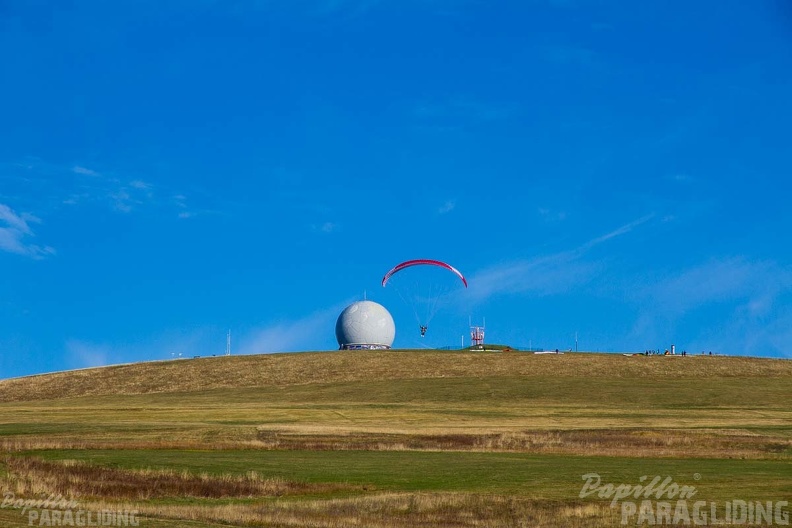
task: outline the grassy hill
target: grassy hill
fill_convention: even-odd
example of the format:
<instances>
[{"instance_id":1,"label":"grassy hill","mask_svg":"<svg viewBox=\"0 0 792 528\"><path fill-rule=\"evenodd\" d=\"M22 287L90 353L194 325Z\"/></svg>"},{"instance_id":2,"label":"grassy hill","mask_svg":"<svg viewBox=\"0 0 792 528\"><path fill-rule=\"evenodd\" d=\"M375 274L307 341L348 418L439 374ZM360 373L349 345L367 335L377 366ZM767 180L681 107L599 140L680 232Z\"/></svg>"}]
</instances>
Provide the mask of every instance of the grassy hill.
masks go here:
<instances>
[{"instance_id":1,"label":"grassy hill","mask_svg":"<svg viewBox=\"0 0 792 528\"><path fill-rule=\"evenodd\" d=\"M324 352L217 357L141 363L48 374L0 381L0 402L94 396L188 392L230 388L283 387L296 385L437 378L506 377L546 378L550 377L646 380L757 378L792 378L792 361L741 357L679 356L626 357L619 354L556 354L539 355L517 352L504 353L415 351L338 351Z\"/></svg>"},{"instance_id":2,"label":"grassy hill","mask_svg":"<svg viewBox=\"0 0 792 528\"><path fill-rule=\"evenodd\" d=\"M6 455L0 470L0 486L24 497L47 492L79 497L88 505L131 503L147 515L146 526L478 526L611 526L620 522L606 501L578 498L583 474L594 471L613 483L636 483L640 475L668 475L684 484L696 484L703 500L776 500L792 496L792 361L783 360L700 356L677 357L594 354L536 355L518 352L342 351L337 352L218 357L135 364L26 377L0 381L0 446ZM0 510L2 526L28 525L15 511Z\"/></svg>"}]
</instances>

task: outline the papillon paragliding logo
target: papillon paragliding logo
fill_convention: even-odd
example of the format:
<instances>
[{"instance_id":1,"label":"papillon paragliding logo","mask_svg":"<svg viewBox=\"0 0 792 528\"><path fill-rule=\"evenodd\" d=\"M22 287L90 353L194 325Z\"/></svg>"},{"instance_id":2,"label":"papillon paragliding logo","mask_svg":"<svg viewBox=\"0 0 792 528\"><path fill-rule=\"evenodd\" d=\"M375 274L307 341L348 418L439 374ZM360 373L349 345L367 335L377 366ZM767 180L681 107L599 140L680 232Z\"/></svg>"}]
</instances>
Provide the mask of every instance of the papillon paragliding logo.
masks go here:
<instances>
[{"instance_id":1,"label":"papillon paragliding logo","mask_svg":"<svg viewBox=\"0 0 792 528\"><path fill-rule=\"evenodd\" d=\"M382 280L382 287L391 286L401 298L413 311L419 327L421 337L425 336L432 319L438 311L448 303L454 292L467 287L467 280L459 270L447 263L438 260L424 259L407 260L398 264L385 274Z\"/></svg>"}]
</instances>

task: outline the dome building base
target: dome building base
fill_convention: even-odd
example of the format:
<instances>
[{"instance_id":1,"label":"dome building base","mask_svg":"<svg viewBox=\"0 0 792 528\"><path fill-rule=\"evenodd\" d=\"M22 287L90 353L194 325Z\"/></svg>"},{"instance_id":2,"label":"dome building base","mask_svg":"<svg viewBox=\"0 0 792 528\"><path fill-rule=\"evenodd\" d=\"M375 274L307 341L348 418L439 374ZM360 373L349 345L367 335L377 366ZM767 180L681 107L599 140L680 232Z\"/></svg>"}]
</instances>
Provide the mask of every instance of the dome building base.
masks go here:
<instances>
[{"instance_id":1,"label":"dome building base","mask_svg":"<svg viewBox=\"0 0 792 528\"><path fill-rule=\"evenodd\" d=\"M340 346L339 350L387 350L391 349L391 345L379 344L346 344Z\"/></svg>"}]
</instances>

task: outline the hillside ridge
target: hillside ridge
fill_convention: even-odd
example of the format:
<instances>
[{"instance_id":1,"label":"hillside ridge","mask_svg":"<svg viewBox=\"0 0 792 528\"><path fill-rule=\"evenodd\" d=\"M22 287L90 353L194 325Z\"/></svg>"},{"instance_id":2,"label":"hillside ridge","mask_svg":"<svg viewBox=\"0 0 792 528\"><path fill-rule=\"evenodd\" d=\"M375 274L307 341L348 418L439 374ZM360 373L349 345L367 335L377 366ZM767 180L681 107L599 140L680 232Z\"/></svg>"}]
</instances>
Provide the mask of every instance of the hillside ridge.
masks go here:
<instances>
[{"instance_id":1,"label":"hillside ridge","mask_svg":"<svg viewBox=\"0 0 792 528\"><path fill-rule=\"evenodd\" d=\"M344 351L288 353L213 357L136 363L44 374L0 381L0 402L45 400L86 396L191 392L219 389L405 379L485 377L597 377L652 379L676 379L710 377L792 377L792 360L764 358L687 356L683 357L644 356L628 357L619 354L583 353L537 355L517 352L498 353L393 350L389 351Z\"/></svg>"}]
</instances>

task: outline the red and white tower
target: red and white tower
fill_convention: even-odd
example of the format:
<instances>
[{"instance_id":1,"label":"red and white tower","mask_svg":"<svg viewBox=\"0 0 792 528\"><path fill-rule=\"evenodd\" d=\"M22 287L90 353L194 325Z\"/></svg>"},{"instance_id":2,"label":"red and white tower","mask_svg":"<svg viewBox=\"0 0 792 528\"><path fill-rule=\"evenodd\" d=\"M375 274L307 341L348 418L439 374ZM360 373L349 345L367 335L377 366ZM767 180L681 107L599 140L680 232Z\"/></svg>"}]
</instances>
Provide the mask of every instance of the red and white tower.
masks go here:
<instances>
[{"instance_id":1,"label":"red and white tower","mask_svg":"<svg viewBox=\"0 0 792 528\"><path fill-rule=\"evenodd\" d=\"M485 323L480 326L473 326L471 322L470 330L471 342L471 346L483 346L484 342L485 332Z\"/></svg>"}]
</instances>

